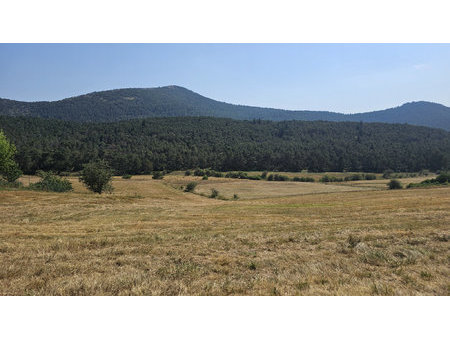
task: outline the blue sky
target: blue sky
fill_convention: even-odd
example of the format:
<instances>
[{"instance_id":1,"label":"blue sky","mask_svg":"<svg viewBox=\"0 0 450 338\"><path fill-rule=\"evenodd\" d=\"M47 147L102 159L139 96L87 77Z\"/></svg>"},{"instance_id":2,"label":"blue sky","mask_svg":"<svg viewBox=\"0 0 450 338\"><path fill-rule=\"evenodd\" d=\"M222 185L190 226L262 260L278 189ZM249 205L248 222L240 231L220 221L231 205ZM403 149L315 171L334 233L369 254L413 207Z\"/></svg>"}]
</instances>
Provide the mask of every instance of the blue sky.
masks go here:
<instances>
[{"instance_id":1,"label":"blue sky","mask_svg":"<svg viewBox=\"0 0 450 338\"><path fill-rule=\"evenodd\" d=\"M26 101L55 100L101 90L130 87L153 87L169 85L179 85L214 99L231 103L289 109L327 110L346 113L363 112L397 106L406 102L423 100L441 103L450 106L450 44L0 44L0 97Z\"/></svg>"}]
</instances>

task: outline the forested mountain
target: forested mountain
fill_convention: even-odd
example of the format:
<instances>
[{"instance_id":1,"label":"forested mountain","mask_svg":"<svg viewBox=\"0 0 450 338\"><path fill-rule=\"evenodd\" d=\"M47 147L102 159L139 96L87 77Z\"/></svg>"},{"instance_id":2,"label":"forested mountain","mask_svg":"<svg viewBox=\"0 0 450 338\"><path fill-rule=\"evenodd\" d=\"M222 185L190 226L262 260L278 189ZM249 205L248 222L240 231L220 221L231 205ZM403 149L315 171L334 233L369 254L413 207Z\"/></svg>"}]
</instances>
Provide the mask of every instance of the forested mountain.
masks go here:
<instances>
[{"instance_id":1,"label":"forested mountain","mask_svg":"<svg viewBox=\"0 0 450 338\"><path fill-rule=\"evenodd\" d=\"M259 119L276 121L289 120L298 120L313 121L317 120L330 121L340 121L402 123L421 125L450 130L450 108L439 104L427 102L418 102L408 103L398 107L375 112L356 114L344 114L322 111L296 111L235 105L217 101L204 97L189 90L178 86L169 86L165 87L142 89L121 89L97 92L53 102L23 102L4 99L0 99L0 115L13 116L28 116L60 119L64 120L84 122L109 122L139 118L156 117L195 116L204 116L221 117L245 120Z\"/></svg>"},{"instance_id":2,"label":"forested mountain","mask_svg":"<svg viewBox=\"0 0 450 338\"><path fill-rule=\"evenodd\" d=\"M17 147L18 151L17 159L24 173L33 173L38 169L59 171L79 171L83 164L100 158L107 160L117 173L148 173L153 170L177 170L200 167L221 170L261 170L298 171L304 169L315 171L369 171L381 172L387 169L398 171L417 171L423 169L434 170L448 168L450 157L450 131L400 124L364 123L355 122L293 121L274 122L258 120L250 121L205 117L150 118L108 123L85 123L37 118L0 116L0 128Z\"/></svg>"}]
</instances>

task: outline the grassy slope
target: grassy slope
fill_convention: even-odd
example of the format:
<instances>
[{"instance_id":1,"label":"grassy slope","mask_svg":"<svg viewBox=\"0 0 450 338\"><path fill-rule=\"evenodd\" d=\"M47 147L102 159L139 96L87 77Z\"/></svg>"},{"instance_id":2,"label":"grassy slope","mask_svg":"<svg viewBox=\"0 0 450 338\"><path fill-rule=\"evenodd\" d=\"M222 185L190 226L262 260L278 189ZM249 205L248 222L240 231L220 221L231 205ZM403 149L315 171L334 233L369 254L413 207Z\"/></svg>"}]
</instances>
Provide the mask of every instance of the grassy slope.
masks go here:
<instances>
[{"instance_id":1,"label":"grassy slope","mask_svg":"<svg viewBox=\"0 0 450 338\"><path fill-rule=\"evenodd\" d=\"M74 179L75 192L63 194L22 191L0 191L0 295L181 295L251 295L372 295L450 295L448 256L450 187L439 188L391 191L381 189L317 194L229 201L211 199L173 189L170 185L179 184L183 177L169 176L162 181L151 180L149 176L136 176L130 180L114 179L115 194L99 196L89 193ZM317 188L323 189L324 184L317 184ZM210 180L201 184L212 184Z\"/></svg>"}]
</instances>

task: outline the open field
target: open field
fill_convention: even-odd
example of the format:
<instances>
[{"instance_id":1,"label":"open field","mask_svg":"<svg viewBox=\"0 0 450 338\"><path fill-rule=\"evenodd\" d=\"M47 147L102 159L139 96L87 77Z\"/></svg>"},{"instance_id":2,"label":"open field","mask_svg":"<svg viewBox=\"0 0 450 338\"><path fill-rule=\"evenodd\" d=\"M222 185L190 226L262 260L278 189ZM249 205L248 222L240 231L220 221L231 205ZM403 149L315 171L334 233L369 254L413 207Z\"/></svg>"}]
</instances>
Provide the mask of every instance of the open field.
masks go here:
<instances>
[{"instance_id":1,"label":"open field","mask_svg":"<svg viewBox=\"0 0 450 338\"><path fill-rule=\"evenodd\" d=\"M114 178L114 194L97 195L89 192L75 178L71 178L75 191L70 193L52 193L17 190L0 190L0 294L5 295L450 295L450 260L449 249L450 227L450 187L390 191L386 189L387 180L334 183L270 182L213 178L202 182L201 178L169 175L162 180L152 180L150 176L135 176L128 180ZM238 193L238 201L212 199L177 189L194 180L199 181L198 192L208 193L215 187L226 199ZM422 178L399 179L404 183L426 179ZM23 177L25 184L36 179Z\"/></svg>"}]
</instances>

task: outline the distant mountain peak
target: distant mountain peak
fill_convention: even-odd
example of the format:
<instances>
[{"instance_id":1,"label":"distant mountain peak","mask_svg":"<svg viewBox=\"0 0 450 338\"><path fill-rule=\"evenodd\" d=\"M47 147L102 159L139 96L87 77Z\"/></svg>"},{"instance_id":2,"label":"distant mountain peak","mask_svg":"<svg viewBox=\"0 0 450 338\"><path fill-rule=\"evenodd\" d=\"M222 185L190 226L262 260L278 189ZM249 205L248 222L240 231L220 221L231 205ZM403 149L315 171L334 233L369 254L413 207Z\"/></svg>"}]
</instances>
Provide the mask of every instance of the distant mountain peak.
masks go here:
<instances>
[{"instance_id":1,"label":"distant mountain peak","mask_svg":"<svg viewBox=\"0 0 450 338\"><path fill-rule=\"evenodd\" d=\"M368 122L403 123L426 126L450 130L450 108L434 102L422 101L407 102L398 107L365 113L349 114L343 114L324 111L297 111L239 105L217 101L203 96L177 84L153 88L125 88L94 92L57 101L49 102L24 102L0 99L0 115L19 116L34 116L39 117L90 122L110 122L114 121L150 117L203 116L221 117L245 120L259 119L279 121L284 120L303 120L308 121L319 120L339 122L343 121Z\"/></svg>"}]
</instances>

